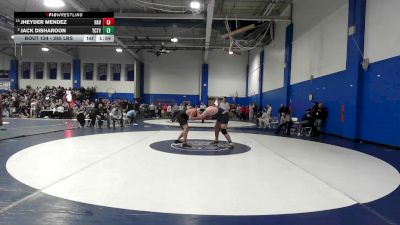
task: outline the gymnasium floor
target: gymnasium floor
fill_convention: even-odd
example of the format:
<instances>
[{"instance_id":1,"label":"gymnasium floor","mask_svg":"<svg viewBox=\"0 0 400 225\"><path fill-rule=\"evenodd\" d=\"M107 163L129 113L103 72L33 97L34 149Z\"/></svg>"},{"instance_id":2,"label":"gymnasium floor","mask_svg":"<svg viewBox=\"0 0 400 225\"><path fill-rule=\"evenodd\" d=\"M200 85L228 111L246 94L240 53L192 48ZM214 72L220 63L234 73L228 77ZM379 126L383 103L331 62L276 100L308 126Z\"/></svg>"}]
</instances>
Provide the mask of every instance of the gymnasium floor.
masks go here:
<instances>
[{"instance_id":1,"label":"gymnasium floor","mask_svg":"<svg viewBox=\"0 0 400 225\"><path fill-rule=\"evenodd\" d=\"M0 163L2 167L0 179L0 224L14 225L79 224L152 224L241 225L245 224L338 225L372 225L399 224L400 180L400 156L398 150L370 144L362 144L336 137L328 136L317 138L291 138L276 136L270 131L261 131L254 127L235 127L230 130L235 145L233 149L226 149L222 143L216 150L207 144L213 139L212 129L202 127L190 129L189 137L194 144L201 147L190 151L178 148L170 143L179 135L179 129L160 120L143 123L126 128L106 129L93 128L77 129L72 128L73 122L60 120L7 120L8 131L0 133ZM28 135L25 128L34 127ZM15 137L4 135L11 131Z\"/></svg>"}]
</instances>

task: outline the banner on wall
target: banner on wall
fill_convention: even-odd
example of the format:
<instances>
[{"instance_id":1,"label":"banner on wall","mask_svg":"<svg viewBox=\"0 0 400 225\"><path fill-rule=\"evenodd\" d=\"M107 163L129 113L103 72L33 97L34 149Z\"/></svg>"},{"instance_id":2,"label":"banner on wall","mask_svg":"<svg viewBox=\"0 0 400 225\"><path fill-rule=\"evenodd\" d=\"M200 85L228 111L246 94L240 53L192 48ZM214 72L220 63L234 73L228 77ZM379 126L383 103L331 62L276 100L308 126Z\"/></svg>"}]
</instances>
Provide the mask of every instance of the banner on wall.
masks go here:
<instances>
[{"instance_id":1,"label":"banner on wall","mask_svg":"<svg viewBox=\"0 0 400 225\"><path fill-rule=\"evenodd\" d=\"M0 70L0 79L3 80L9 80L10 79L9 74L9 70Z\"/></svg>"},{"instance_id":2,"label":"banner on wall","mask_svg":"<svg viewBox=\"0 0 400 225\"><path fill-rule=\"evenodd\" d=\"M344 117L345 107L343 103L341 106L341 114L340 112L341 118L341 122L344 123L345 118Z\"/></svg>"}]
</instances>

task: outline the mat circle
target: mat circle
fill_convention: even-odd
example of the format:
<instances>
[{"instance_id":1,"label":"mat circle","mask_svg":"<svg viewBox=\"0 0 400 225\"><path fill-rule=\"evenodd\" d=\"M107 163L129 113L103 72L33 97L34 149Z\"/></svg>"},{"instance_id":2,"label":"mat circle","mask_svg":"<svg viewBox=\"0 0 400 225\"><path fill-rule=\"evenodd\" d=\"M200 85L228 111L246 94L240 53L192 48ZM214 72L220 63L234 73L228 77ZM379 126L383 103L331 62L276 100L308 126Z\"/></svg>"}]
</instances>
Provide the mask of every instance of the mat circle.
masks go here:
<instances>
[{"instance_id":1,"label":"mat circle","mask_svg":"<svg viewBox=\"0 0 400 225\"><path fill-rule=\"evenodd\" d=\"M155 150L168 153L187 155L207 155L211 156L220 155L231 155L244 153L249 151L252 149L248 146L243 144L237 143L233 143L233 146L228 145L228 143L224 141L221 141L214 145L212 140L195 139L188 142L191 147L182 147L182 144L178 143L178 144L174 143L174 140L169 140L161 141L150 144L150 147Z\"/></svg>"}]
</instances>

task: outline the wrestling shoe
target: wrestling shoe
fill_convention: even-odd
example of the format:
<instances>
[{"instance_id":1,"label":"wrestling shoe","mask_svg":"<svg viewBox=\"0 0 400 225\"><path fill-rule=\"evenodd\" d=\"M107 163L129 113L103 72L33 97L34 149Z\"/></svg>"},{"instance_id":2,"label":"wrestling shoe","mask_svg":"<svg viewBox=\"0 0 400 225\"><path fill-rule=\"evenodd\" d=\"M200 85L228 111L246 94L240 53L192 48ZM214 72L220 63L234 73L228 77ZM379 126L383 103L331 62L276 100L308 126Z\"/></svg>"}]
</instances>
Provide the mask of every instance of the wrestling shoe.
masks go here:
<instances>
[{"instance_id":1,"label":"wrestling shoe","mask_svg":"<svg viewBox=\"0 0 400 225\"><path fill-rule=\"evenodd\" d=\"M182 148L188 148L193 147L191 145L183 143L182 146Z\"/></svg>"},{"instance_id":2,"label":"wrestling shoe","mask_svg":"<svg viewBox=\"0 0 400 225\"><path fill-rule=\"evenodd\" d=\"M220 142L218 140L215 140L209 144L213 145L216 145Z\"/></svg>"},{"instance_id":3,"label":"wrestling shoe","mask_svg":"<svg viewBox=\"0 0 400 225\"><path fill-rule=\"evenodd\" d=\"M174 142L175 144L182 143L184 143L180 140L175 140Z\"/></svg>"}]
</instances>

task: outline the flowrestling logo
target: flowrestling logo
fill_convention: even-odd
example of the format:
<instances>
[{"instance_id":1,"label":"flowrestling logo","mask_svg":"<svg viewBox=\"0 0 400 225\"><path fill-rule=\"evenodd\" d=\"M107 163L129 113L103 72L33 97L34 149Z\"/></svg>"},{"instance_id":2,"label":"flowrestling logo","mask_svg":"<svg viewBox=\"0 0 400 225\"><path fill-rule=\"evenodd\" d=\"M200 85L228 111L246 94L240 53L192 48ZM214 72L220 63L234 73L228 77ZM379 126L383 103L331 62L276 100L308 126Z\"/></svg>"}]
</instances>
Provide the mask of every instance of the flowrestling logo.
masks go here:
<instances>
[{"instance_id":1,"label":"flowrestling logo","mask_svg":"<svg viewBox=\"0 0 400 225\"><path fill-rule=\"evenodd\" d=\"M237 143L230 144L224 141L222 141L215 143L211 140L201 140L197 139L188 141L189 146L184 146L180 143L174 143L174 140L169 140L152 143L150 146L153 149L164 152L176 154L191 155L228 155L239 154L247 152L251 150L249 146Z\"/></svg>"}]
</instances>

